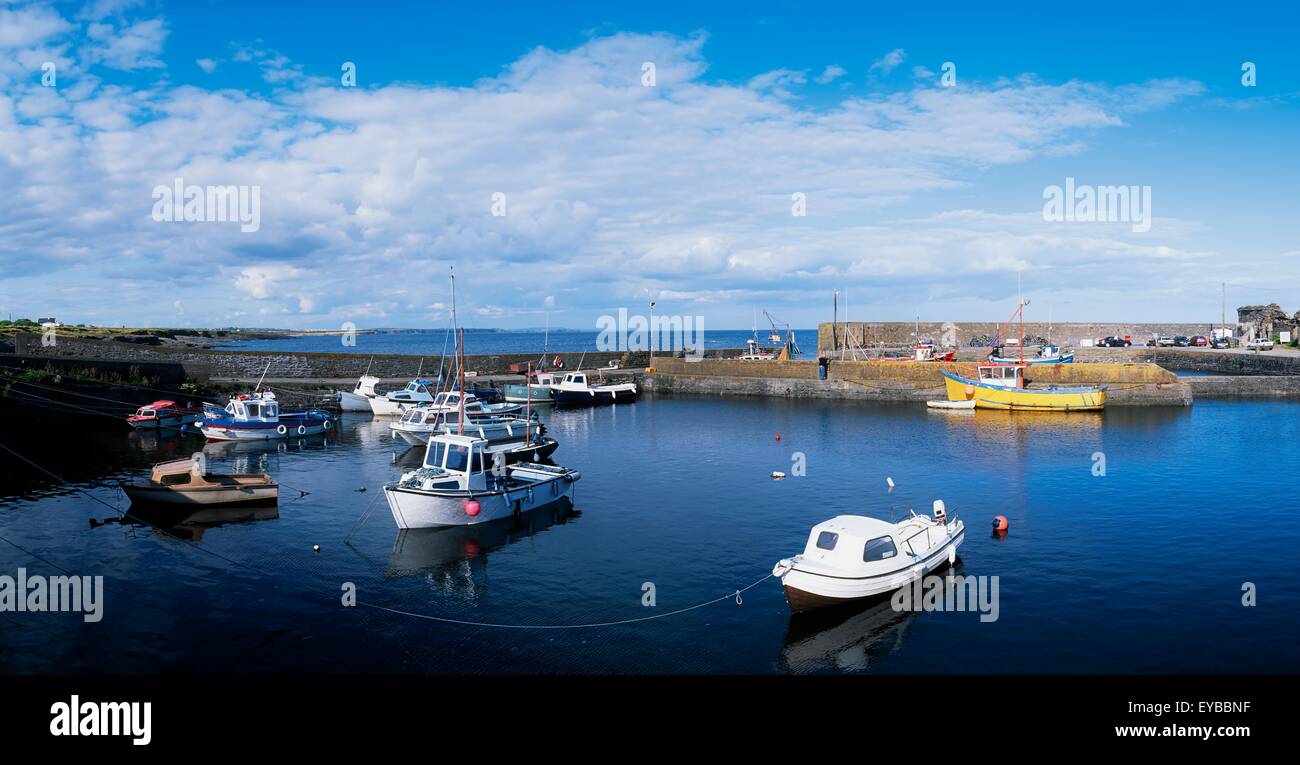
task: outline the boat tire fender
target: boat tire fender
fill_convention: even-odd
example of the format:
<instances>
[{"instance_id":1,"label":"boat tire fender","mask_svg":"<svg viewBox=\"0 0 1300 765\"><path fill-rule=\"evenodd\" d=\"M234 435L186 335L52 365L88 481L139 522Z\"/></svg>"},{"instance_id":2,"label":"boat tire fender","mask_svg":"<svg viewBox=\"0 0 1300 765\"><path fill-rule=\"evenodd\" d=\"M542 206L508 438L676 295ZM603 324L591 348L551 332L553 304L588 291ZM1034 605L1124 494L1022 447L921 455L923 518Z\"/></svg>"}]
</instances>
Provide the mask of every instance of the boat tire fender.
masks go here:
<instances>
[{"instance_id":1,"label":"boat tire fender","mask_svg":"<svg viewBox=\"0 0 1300 765\"><path fill-rule=\"evenodd\" d=\"M283 435L287 434L287 427L283 424L277 425L276 431L279 435Z\"/></svg>"},{"instance_id":2,"label":"boat tire fender","mask_svg":"<svg viewBox=\"0 0 1300 765\"><path fill-rule=\"evenodd\" d=\"M303 424L298 425L296 430L297 434L301 436L306 434L306 428Z\"/></svg>"}]
</instances>

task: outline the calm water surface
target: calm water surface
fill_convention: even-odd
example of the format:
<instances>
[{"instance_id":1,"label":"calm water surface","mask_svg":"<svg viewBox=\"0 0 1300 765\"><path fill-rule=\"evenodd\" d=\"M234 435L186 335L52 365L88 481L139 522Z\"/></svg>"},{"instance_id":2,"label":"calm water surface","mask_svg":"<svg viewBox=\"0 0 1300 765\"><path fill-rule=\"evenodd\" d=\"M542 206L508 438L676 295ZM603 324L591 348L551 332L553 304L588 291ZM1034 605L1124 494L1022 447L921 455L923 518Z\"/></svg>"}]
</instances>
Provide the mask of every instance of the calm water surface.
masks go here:
<instances>
[{"instance_id":1,"label":"calm water surface","mask_svg":"<svg viewBox=\"0 0 1300 765\"><path fill-rule=\"evenodd\" d=\"M268 671L522 673L1033 673L1296 672L1300 667L1295 628L1300 592L1292 567L1300 535L1290 478L1300 455L1300 405L1202 402L1189 409L1111 409L1099 417L929 412L920 407L795 401L648 398L632 405L548 413L550 432L562 441L555 460L582 470L575 513L541 512L519 524L398 534L379 489L418 456L388 436L387 423L349 415L335 437L276 445L205 445L195 437L162 439L112 431L54 437L0 430L0 440L115 507L127 506L112 482L143 473L151 462L204 450L213 470L267 470L283 483L279 509L260 518L191 520L165 534L143 526L90 524L115 513L0 453L0 534L32 555L0 541L0 573L57 573L54 566L107 579L104 622L84 625L77 614L0 614L0 672ZM938 497L969 524L960 572L1000 577L1000 619L982 624L975 613L896 614L886 604L811 620L790 618L775 579L721 603L655 621L612 627L531 631L454 625L339 603L343 582L354 582L363 602L421 614L514 625L560 625L636 618L701 603L761 579L781 557L799 552L811 525L841 512L888 516L913 504L922 511ZM772 481L771 470L790 472L794 452L806 454L808 476ZM1010 519L1010 534L1000 541L985 531L997 513ZM1242 583L1258 586L1258 607L1241 606ZM645 581L656 585L657 608L640 605ZM1105 476L1092 475L1098 453L1105 457ZM348 544L343 540L368 510L370 514Z\"/></svg>"}]
</instances>

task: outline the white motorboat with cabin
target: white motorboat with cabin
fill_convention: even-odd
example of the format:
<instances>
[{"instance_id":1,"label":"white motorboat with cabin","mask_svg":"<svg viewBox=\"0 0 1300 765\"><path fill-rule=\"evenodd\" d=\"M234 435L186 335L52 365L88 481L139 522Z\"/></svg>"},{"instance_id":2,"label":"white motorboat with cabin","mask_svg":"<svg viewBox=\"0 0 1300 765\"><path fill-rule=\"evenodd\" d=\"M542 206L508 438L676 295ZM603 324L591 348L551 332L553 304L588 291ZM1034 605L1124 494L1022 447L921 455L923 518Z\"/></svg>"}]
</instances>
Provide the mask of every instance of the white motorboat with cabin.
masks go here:
<instances>
[{"instance_id":1,"label":"white motorboat with cabin","mask_svg":"<svg viewBox=\"0 0 1300 765\"><path fill-rule=\"evenodd\" d=\"M420 406L407 410L400 419L388 426L394 435L412 444L426 444L431 436L441 432L447 432L458 427L461 419L459 410L450 411L429 406ZM544 428L535 415L530 419L515 415L483 415L473 416L466 412L464 429L490 441L522 440L528 437L539 438L545 433Z\"/></svg>"},{"instance_id":2,"label":"white motorboat with cabin","mask_svg":"<svg viewBox=\"0 0 1300 765\"><path fill-rule=\"evenodd\" d=\"M401 529L470 525L518 514L559 502L571 502L575 483L580 477L580 472L557 466L529 463L507 464L505 456L489 454L487 441L476 436L441 434L430 439L422 467L403 474L399 480L384 487L385 496L397 525Z\"/></svg>"},{"instance_id":3,"label":"white motorboat with cabin","mask_svg":"<svg viewBox=\"0 0 1300 765\"><path fill-rule=\"evenodd\" d=\"M434 383L431 379L417 378L412 380L402 389L383 395L377 395L369 400L371 411L377 416L400 416L407 407L423 404L430 404L434 402L436 388Z\"/></svg>"},{"instance_id":4,"label":"white motorboat with cabin","mask_svg":"<svg viewBox=\"0 0 1300 765\"><path fill-rule=\"evenodd\" d=\"M909 511L909 517L896 523L864 516L842 515L820 523L812 528L803 553L778 562L771 573L782 581L789 609L796 613L863 600L894 591L915 579L957 559L957 549L964 540L964 523L955 516L949 517L942 500L934 500L933 517L922 516Z\"/></svg>"}]
</instances>

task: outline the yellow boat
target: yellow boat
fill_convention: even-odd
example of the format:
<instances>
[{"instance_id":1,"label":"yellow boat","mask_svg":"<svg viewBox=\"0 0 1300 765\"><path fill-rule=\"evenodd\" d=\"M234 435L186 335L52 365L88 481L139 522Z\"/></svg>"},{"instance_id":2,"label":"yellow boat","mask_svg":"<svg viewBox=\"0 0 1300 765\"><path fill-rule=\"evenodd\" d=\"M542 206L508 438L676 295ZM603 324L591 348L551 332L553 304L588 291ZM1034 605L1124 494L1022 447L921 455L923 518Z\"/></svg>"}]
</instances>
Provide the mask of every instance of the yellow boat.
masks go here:
<instances>
[{"instance_id":1,"label":"yellow boat","mask_svg":"<svg viewBox=\"0 0 1300 765\"><path fill-rule=\"evenodd\" d=\"M1052 387L1040 389L1024 388L1023 366L1018 364L996 364L977 367L979 380L973 380L943 371L948 399L952 401L974 401L977 408L1029 411L1100 411L1105 407L1105 389L1093 387Z\"/></svg>"}]
</instances>

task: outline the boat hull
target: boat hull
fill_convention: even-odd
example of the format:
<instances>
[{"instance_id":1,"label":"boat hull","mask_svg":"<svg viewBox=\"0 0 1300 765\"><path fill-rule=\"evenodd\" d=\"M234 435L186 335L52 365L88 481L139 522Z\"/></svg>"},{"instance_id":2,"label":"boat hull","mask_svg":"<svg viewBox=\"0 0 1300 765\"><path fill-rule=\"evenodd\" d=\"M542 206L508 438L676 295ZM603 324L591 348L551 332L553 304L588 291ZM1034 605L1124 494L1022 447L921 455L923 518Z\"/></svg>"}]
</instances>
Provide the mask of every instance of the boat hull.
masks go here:
<instances>
[{"instance_id":1,"label":"boat hull","mask_svg":"<svg viewBox=\"0 0 1300 765\"><path fill-rule=\"evenodd\" d=\"M1058 388L1036 389L997 387L944 372L947 396L950 401L974 401L977 408L1023 411L1055 411L1062 412L1085 411L1100 411L1104 409L1106 395L1105 391L1097 388Z\"/></svg>"},{"instance_id":2,"label":"boat hull","mask_svg":"<svg viewBox=\"0 0 1300 765\"><path fill-rule=\"evenodd\" d=\"M280 423L260 422L231 422L223 420L205 420L197 424L200 431L209 441L253 441L308 436L328 432L332 426L332 422L327 418L311 418L299 420L287 419L282 415Z\"/></svg>"},{"instance_id":3,"label":"boat hull","mask_svg":"<svg viewBox=\"0 0 1300 765\"><path fill-rule=\"evenodd\" d=\"M371 401L371 397L361 395L348 391L339 391L339 404L342 411L349 412L365 412L372 413Z\"/></svg>"},{"instance_id":4,"label":"boat hull","mask_svg":"<svg viewBox=\"0 0 1300 765\"><path fill-rule=\"evenodd\" d=\"M429 403L428 401L402 400L395 401L382 396L377 396L369 401L369 405L373 414L379 416L401 416L404 412L406 407L415 406L421 403Z\"/></svg>"},{"instance_id":5,"label":"boat hull","mask_svg":"<svg viewBox=\"0 0 1300 765\"><path fill-rule=\"evenodd\" d=\"M195 488L173 487L139 484L123 484L122 488L132 503L186 507L234 506L245 505L276 504L278 497L278 485L273 483L264 485L203 487Z\"/></svg>"},{"instance_id":6,"label":"boat hull","mask_svg":"<svg viewBox=\"0 0 1300 765\"><path fill-rule=\"evenodd\" d=\"M964 541L964 527L942 544L927 550L923 559L890 572L860 577L829 576L803 571L796 567L784 575L782 581L788 607L793 614L860 602L892 592L956 559L958 546Z\"/></svg>"},{"instance_id":7,"label":"boat hull","mask_svg":"<svg viewBox=\"0 0 1300 765\"><path fill-rule=\"evenodd\" d=\"M553 402L552 392L550 386L540 385L528 385L509 384L501 386L505 402L516 403L548 404Z\"/></svg>"},{"instance_id":8,"label":"boat hull","mask_svg":"<svg viewBox=\"0 0 1300 765\"><path fill-rule=\"evenodd\" d=\"M635 402L637 395L637 390L609 390L597 389L568 391L555 388L553 392L554 401L558 404L587 406L585 405L599 405Z\"/></svg>"},{"instance_id":9,"label":"boat hull","mask_svg":"<svg viewBox=\"0 0 1300 765\"><path fill-rule=\"evenodd\" d=\"M497 492L437 492L415 489L406 489L391 485L384 487L385 495L398 528L405 529L475 525L560 503L571 503L577 474L569 474L575 476L571 481L566 474L514 490ZM479 503L479 511L474 517L467 514L466 507L470 499Z\"/></svg>"}]
</instances>

